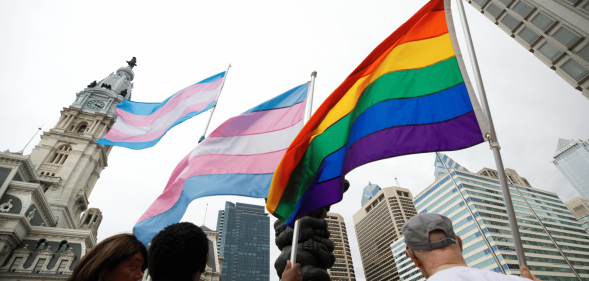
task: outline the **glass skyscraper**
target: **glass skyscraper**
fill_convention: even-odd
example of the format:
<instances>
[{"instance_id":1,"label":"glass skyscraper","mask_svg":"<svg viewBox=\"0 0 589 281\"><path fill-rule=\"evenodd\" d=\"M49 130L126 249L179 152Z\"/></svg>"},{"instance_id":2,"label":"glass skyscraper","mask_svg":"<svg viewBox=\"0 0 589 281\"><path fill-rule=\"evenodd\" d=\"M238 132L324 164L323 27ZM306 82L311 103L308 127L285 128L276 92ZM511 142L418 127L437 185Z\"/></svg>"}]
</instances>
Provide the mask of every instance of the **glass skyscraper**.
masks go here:
<instances>
[{"instance_id":1,"label":"glass skyscraper","mask_svg":"<svg viewBox=\"0 0 589 281\"><path fill-rule=\"evenodd\" d=\"M571 140L559 139L556 153L553 158L553 163L573 186L582 197L589 199L589 140L585 141L581 140Z\"/></svg>"},{"instance_id":2,"label":"glass skyscraper","mask_svg":"<svg viewBox=\"0 0 589 281\"><path fill-rule=\"evenodd\" d=\"M450 169L451 174L446 173L415 197L414 201L418 212L438 213L449 217L453 222L455 232L462 238L464 258L470 267L492 270L498 272L504 271L511 275L520 275L519 267L499 181L496 171L486 168L476 173ZM520 233L528 264L533 274L543 280L578 280L570 267L549 237L539 220L544 224L580 276L589 280L589 236L556 194L531 187L527 180L519 176L514 170L506 169L506 173L515 184L510 189ZM450 177L454 178L458 184L457 188ZM532 211L540 218L537 220ZM527 206L526 201L531 206L532 210ZM517 190L521 191L521 197Z\"/></svg>"},{"instance_id":3,"label":"glass skyscraper","mask_svg":"<svg viewBox=\"0 0 589 281\"><path fill-rule=\"evenodd\" d=\"M220 234L217 244L219 256L224 257L222 268L222 279L225 281L270 281L270 219L265 211L265 206L261 206L241 203L236 203L226 202L225 210L219 210L217 225L217 230Z\"/></svg>"},{"instance_id":4,"label":"glass skyscraper","mask_svg":"<svg viewBox=\"0 0 589 281\"><path fill-rule=\"evenodd\" d=\"M424 281L426 280L421 273L419 269L415 264L406 254L406 244L403 236L401 238L392 244L391 243L391 248L394 257L395 263L399 273L399 277L401 281Z\"/></svg>"}]
</instances>

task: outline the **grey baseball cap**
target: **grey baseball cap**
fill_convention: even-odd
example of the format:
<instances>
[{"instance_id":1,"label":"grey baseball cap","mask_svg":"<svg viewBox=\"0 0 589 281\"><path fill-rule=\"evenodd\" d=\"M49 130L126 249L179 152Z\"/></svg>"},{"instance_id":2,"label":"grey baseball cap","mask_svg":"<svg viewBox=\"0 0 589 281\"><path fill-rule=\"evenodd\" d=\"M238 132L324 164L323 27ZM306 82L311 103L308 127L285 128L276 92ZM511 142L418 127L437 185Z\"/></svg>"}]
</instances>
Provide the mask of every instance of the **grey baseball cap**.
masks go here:
<instances>
[{"instance_id":1,"label":"grey baseball cap","mask_svg":"<svg viewBox=\"0 0 589 281\"><path fill-rule=\"evenodd\" d=\"M430 213L422 213L417 215L416 215L407 221L402 227L401 231L405 238L405 242L410 249L420 251L430 251L436 249L443 248L451 244L456 244L456 235L453 230L452 221L447 217L442 215ZM429 233L435 230L441 230L446 234L447 238L440 241L433 242L429 242Z\"/></svg>"}]
</instances>

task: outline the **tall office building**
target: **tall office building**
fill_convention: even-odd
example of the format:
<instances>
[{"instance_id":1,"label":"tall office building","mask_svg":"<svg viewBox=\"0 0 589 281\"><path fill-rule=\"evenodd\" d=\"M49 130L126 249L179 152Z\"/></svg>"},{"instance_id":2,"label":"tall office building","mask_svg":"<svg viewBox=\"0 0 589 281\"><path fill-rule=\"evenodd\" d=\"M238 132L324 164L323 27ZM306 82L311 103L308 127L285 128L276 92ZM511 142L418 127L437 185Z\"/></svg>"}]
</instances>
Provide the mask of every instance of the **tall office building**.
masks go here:
<instances>
[{"instance_id":1,"label":"tall office building","mask_svg":"<svg viewBox=\"0 0 589 281\"><path fill-rule=\"evenodd\" d=\"M369 200L364 204L360 210L353 215L354 226L357 238L365 275L367 281L399 280L399 276L390 247L390 245L401 237L401 228L407 220L416 214L415 207L413 203L413 197L411 193L408 189L397 187L388 187L380 190ZM370 185L365 188L374 188Z\"/></svg>"},{"instance_id":2,"label":"tall office building","mask_svg":"<svg viewBox=\"0 0 589 281\"><path fill-rule=\"evenodd\" d=\"M334 242L335 246L334 253L336 260L332 268L327 269L332 281L354 281L356 280L347 233L346 226L343 218L341 215L334 213L327 213L325 220L327 221L330 234L329 239Z\"/></svg>"},{"instance_id":3,"label":"tall office building","mask_svg":"<svg viewBox=\"0 0 589 281\"><path fill-rule=\"evenodd\" d=\"M434 180L438 180L440 176L442 176L447 173L445 166L452 169L457 170L463 170L468 171L468 170L460 165L452 159L446 155L442 153L440 153L441 160L437 156L434 164L435 168L434 173Z\"/></svg>"},{"instance_id":4,"label":"tall office building","mask_svg":"<svg viewBox=\"0 0 589 281\"><path fill-rule=\"evenodd\" d=\"M581 197L576 197L564 203L578 220L578 221L585 230L585 231L589 233L589 200Z\"/></svg>"},{"instance_id":5,"label":"tall office building","mask_svg":"<svg viewBox=\"0 0 589 281\"><path fill-rule=\"evenodd\" d=\"M395 263L399 273L400 280L405 281L424 281L426 280L421 273L419 269L406 254L406 244L403 236L398 240L391 245L391 249L394 257Z\"/></svg>"},{"instance_id":6,"label":"tall office building","mask_svg":"<svg viewBox=\"0 0 589 281\"><path fill-rule=\"evenodd\" d=\"M476 173L450 169L451 174L445 174L416 196L415 204L418 211L445 215L452 220L456 234L462 237L464 258L470 267L499 271L504 270L508 275L520 274L519 267L504 203L502 190L495 170L485 168ZM589 278L589 236L583 229L574 216L556 194L531 187L528 181L517 174L514 170L506 169L506 173L512 180L517 188L510 188L513 203L521 237L528 264L533 274L544 280L578 280L565 260L547 234L545 226L582 278ZM459 184L457 188L450 176ZM539 223L539 219L544 223L544 227ZM527 206L526 201L531 206L532 210ZM535 217L534 212L539 218Z\"/></svg>"},{"instance_id":7,"label":"tall office building","mask_svg":"<svg viewBox=\"0 0 589 281\"><path fill-rule=\"evenodd\" d=\"M553 70L567 82L582 93L589 100L589 0L467 0L474 7L525 48L532 53L541 61Z\"/></svg>"},{"instance_id":8,"label":"tall office building","mask_svg":"<svg viewBox=\"0 0 589 281\"><path fill-rule=\"evenodd\" d=\"M573 186L582 197L589 199L589 140L584 141L582 140L571 140L559 139L556 152L553 158L553 163L561 172Z\"/></svg>"},{"instance_id":9,"label":"tall office building","mask_svg":"<svg viewBox=\"0 0 589 281\"><path fill-rule=\"evenodd\" d=\"M217 243L218 253L220 257L224 257L221 272L223 281L269 281L270 277L269 273L270 267L270 219L265 211L265 206L261 206L241 203L236 203L226 202L225 209L220 211L218 215L217 230L220 234Z\"/></svg>"}]
</instances>

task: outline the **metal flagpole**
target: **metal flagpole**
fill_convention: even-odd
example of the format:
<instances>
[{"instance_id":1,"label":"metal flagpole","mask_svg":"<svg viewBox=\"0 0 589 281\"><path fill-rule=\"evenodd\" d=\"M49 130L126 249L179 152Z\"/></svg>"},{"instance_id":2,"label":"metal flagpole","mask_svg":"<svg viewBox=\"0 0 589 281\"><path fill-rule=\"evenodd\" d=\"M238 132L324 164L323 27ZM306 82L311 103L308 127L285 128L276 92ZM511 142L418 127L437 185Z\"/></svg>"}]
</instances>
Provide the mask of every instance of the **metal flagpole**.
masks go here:
<instances>
[{"instance_id":1,"label":"metal flagpole","mask_svg":"<svg viewBox=\"0 0 589 281\"><path fill-rule=\"evenodd\" d=\"M224 76L223 81L219 90L219 92L211 110L211 112L205 128L203 134L200 138L198 142L198 143L202 142L205 138L206 133L207 131L214 112L219 98L225 82L228 75L229 70L231 66L231 64L229 64Z\"/></svg>"},{"instance_id":2,"label":"metal flagpole","mask_svg":"<svg viewBox=\"0 0 589 281\"><path fill-rule=\"evenodd\" d=\"M490 133L487 137L494 155L505 204L509 222L512 233L517 256L520 266L527 265L527 264L517 222L509 189L507 184L505 171L500 152L500 147L493 123L491 114L487 100L485 91L481 75L468 24L463 5L462 0L456 0L463 28L475 78L483 110L488 120Z\"/></svg>"},{"instance_id":3,"label":"metal flagpole","mask_svg":"<svg viewBox=\"0 0 589 281\"><path fill-rule=\"evenodd\" d=\"M540 225L544 230L545 231L552 242L556 247L566 262L572 270L573 272L580 281L582 281L582 279L568 259L565 254L557 243L552 236L549 231L544 224L537 215L536 213L520 191L515 185L509 176L507 176L507 180L508 179L510 183L518 193L535 217L536 219L540 224Z\"/></svg>"},{"instance_id":4,"label":"metal flagpole","mask_svg":"<svg viewBox=\"0 0 589 281\"><path fill-rule=\"evenodd\" d=\"M41 131L44 124L42 126L38 128L38 129L34 135L21 151L20 151L16 153L20 153L24 155L24 151L28 146L30 143L35 137L38 133L40 131Z\"/></svg>"},{"instance_id":5,"label":"metal flagpole","mask_svg":"<svg viewBox=\"0 0 589 281\"><path fill-rule=\"evenodd\" d=\"M444 167L448 173L454 184L458 193L459 193L463 203L465 204L465 206L469 212L470 216L472 217L488 248L496 262L500 270L503 274L506 274L497 256L493 250L483 230L470 207L467 202L458 185L450 172L450 171L446 165L446 164L442 159L439 153L440 152L436 152L437 157L439 158Z\"/></svg>"},{"instance_id":6,"label":"metal flagpole","mask_svg":"<svg viewBox=\"0 0 589 281\"><path fill-rule=\"evenodd\" d=\"M317 71L313 71L311 75L311 80L309 84L308 89L307 106L305 116L303 121L305 125L312 115L312 105L315 79L317 75ZM293 232L293 238L291 248L291 258L290 256L291 265L294 265L296 263L297 247L298 242L299 238L300 224L298 218L295 222Z\"/></svg>"}]
</instances>

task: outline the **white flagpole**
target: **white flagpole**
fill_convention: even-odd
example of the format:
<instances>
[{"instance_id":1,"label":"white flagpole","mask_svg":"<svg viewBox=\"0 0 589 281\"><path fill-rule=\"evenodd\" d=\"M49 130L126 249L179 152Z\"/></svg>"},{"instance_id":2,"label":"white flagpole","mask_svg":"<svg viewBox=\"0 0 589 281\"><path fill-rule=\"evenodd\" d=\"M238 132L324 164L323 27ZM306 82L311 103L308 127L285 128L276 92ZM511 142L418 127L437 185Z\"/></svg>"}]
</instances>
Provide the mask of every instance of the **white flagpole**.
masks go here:
<instances>
[{"instance_id":1,"label":"white flagpole","mask_svg":"<svg viewBox=\"0 0 589 281\"><path fill-rule=\"evenodd\" d=\"M520 266L527 265L524 251L509 189L507 184L505 171L500 152L500 147L493 123L479 67L475 51L473 45L469 27L462 2L464 0L456 0L466 40L467 47L469 51L474 74L483 110L488 120L490 133L487 137L494 155L498 174L502 190L509 222L513 238L517 256Z\"/></svg>"},{"instance_id":2,"label":"white flagpole","mask_svg":"<svg viewBox=\"0 0 589 281\"><path fill-rule=\"evenodd\" d=\"M207 131L214 112L222 90L225 82L228 75L229 70L231 66L231 64L229 64L224 76L223 81L220 87L219 92L211 110L211 112L205 128L203 134L200 138L198 142L198 143L202 142L205 138L205 136Z\"/></svg>"},{"instance_id":3,"label":"white flagpole","mask_svg":"<svg viewBox=\"0 0 589 281\"><path fill-rule=\"evenodd\" d=\"M312 114L312 105L314 89L315 77L317 76L317 72L315 70L311 75L311 80L308 87L307 105L305 116L303 122L307 123L310 118ZM298 242L299 238L300 224L298 219L297 219L294 226L293 233L293 237L291 249L291 258L290 256L291 265L294 265L296 263L297 247Z\"/></svg>"}]
</instances>

